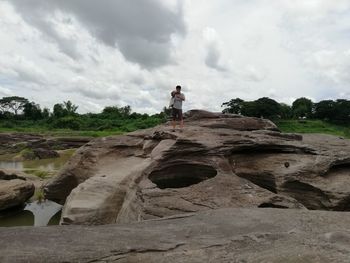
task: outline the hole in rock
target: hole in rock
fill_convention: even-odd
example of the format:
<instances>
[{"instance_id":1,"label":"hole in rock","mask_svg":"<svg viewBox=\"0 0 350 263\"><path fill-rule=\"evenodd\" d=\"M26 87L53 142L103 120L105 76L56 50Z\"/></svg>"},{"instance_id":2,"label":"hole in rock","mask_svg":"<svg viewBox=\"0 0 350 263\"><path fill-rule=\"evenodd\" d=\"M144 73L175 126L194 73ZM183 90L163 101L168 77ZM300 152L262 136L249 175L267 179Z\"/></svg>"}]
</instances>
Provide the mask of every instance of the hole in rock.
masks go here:
<instances>
[{"instance_id":1,"label":"hole in rock","mask_svg":"<svg viewBox=\"0 0 350 263\"><path fill-rule=\"evenodd\" d=\"M331 204L327 192L322 191L322 190L307 183L295 180L291 180L284 183L282 187L285 194L294 198L308 209L313 210L330 210Z\"/></svg>"},{"instance_id":2,"label":"hole in rock","mask_svg":"<svg viewBox=\"0 0 350 263\"><path fill-rule=\"evenodd\" d=\"M214 177L217 175L217 171L211 166L203 164L176 163L178 164L169 165L162 168L154 171L149 175L149 179L161 189L170 188L182 188L190 186L196 184Z\"/></svg>"},{"instance_id":3,"label":"hole in rock","mask_svg":"<svg viewBox=\"0 0 350 263\"><path fill-rule=\"evenodd\" d=\"M350 163L339 163L341 164L336 164L331 167L325 175L325 177L337 175L344 175L346 176L350 174Z\"/></svg>"},{"instance_id":4,"label":"hole in rock","mask_svg":"<svg viewBox=\"0 0 350 263\"><path fill-rule=\"evenodd\" d=\"M284 209L288 209L288 207L281 205L279 205L271 203L263 203L259 205L258 208L275 208Z\"/></svg>"}]
</instances>

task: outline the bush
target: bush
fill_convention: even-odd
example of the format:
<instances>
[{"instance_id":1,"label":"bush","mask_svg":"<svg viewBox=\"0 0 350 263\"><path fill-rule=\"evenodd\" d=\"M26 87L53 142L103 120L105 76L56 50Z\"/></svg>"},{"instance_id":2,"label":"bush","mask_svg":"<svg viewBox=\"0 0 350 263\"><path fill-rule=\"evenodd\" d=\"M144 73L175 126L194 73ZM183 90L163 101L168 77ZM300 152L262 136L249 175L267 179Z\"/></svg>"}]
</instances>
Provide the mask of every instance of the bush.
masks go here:
<instances>
[{"instance_id":1,"label":"bush","mask_svg":"<svg viewBox=\"0 0 350 263\"><path fill-rule=\"evenodd\" d=\"M54 128L66 129L79 130L80 130L82 125L82 121L81 120L76 118L76 117L71 116L67 116L67 117L60 118L55 120L52 125L53 125Z\"/></svg>"}]
</instances>

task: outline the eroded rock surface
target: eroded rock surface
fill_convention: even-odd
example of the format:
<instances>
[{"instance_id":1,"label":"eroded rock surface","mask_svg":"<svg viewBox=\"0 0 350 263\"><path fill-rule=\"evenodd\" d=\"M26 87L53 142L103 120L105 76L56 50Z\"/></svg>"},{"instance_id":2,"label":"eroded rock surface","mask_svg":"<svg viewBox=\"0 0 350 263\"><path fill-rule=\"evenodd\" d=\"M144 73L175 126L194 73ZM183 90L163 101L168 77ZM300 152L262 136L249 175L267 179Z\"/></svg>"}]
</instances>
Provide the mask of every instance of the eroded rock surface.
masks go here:
<instances>
[{"instance_id":1,"label":"eroded rock surface","mask_svg":"<svg viewBox=\"0 0 350 263\"><path fill-rule=\"evenodd\" d=\"M33 183L26 181L26 178L19 176L12 172L8 172L0 169L0 211L10 208L19 206L24 204L29 198L33 196L35 189L35 187Z\"/></svg>"},{"instance_id":2,"label":"eroded rock surface","mask_svg":"<svg viewBox=\"0 0 350 263\"><path fill-rule=\"evenodd\" d=\"M179 215L172 218L157 220L150 220L132 224L93 226L57 226L34 228L27 227L5 228L0 228L0 262L7 263L25 262L29 263L52 262L129 262L154 262L158 263L187 262L241 262L252 263L271 262L275 263L294 262L316 262L320 263L339 262L349 262L350 250L350 214L342 212L312 211L280 209L231 209L209 210L193 214Z\"/></svg>"},{"instance_id":3,"label":"eroded rock surface","mask_svg":"<svg viewBox=\"0 0 350 263\"><path fill-rule=\"evenodd\" d=\"M126 135L95 139L81 148L77 152L57 177L47 185L45 190L48 198L65 204L61 220L61 224L101 224L122 223L160 218L190 212L232 207L254 208L261 207L312 209L348 211L350 207L349 203L350 197L350 141L333 136L285 134L279 132L276 126L270 121L257 118L249 118L235 115L197 111L187 112L184 132L171 132L171 128L166 124L150 129L130 133Z\"/></svg>"}]
</instances>

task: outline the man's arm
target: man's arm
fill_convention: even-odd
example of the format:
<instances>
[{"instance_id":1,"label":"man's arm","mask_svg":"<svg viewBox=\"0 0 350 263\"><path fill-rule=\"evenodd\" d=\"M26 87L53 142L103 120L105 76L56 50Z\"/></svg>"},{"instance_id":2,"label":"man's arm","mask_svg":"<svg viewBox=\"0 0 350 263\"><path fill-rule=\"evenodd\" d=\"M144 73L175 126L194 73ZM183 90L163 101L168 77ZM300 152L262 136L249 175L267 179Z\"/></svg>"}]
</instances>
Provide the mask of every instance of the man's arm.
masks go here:
<instances>
[{"instance_id":1,"label":"man's arm","mask_svg":"<svg viewBox=\"0 0 350 263\"><path fill-rule=\"evenodd\" d=\"M185 101L185 95L183 94L178 94L177 97L181 99L183 101Z\"/></svg>"}]
</instances>

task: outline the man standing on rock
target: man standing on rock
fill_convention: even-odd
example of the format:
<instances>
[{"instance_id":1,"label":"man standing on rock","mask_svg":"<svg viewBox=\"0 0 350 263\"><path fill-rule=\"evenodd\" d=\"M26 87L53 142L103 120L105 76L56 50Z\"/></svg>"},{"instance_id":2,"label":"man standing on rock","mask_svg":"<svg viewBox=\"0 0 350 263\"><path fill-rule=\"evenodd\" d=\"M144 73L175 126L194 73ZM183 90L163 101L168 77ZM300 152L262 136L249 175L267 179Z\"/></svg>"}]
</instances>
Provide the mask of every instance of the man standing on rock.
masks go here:
<instances>
[{"instance_id":1,"label":"man standing on rock","mask_svg":"<svg viewBox=\"0 0 350 263\"><path fill-rule=\"evenodd\" d=\"M181 130L182 132L184 124L183 121L182 104L184 100L185 102L185 96L182 92L181 94L181 86L177 85L179 86L176 86L176 90L171 92L171 103L170 107L172 107L172 124L173 130L171 131L175 132L176 125L176 121L177 119L180 123L180 132Z\"/></svg>"}]
</instances>

